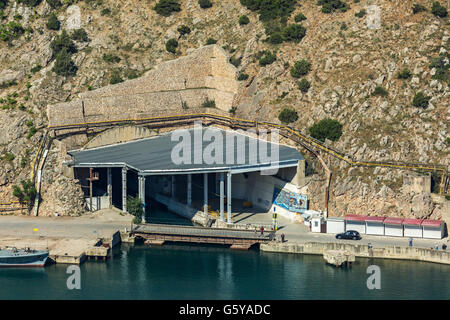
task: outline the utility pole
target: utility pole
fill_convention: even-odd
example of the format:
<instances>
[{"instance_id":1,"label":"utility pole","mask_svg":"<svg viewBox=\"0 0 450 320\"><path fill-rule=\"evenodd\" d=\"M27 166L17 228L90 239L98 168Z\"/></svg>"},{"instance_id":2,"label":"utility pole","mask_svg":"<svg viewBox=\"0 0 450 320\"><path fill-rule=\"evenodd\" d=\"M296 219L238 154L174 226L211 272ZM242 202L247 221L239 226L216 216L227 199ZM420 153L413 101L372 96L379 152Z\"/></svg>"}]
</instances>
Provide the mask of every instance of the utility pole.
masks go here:
<instances>
[{"instance_id":1,"label":"utility pole","mask_svg":"<svg viewBox=\"0 0 450 320\"><path fill-rule=\"evenodd\" d=\"M93 172L93 168L89 168L89 178L86 179L89 181L90 203L90 211L93 211L93 181L98 181L99 179L99 173L97 172Z\"/></svg>"}]
</instances>

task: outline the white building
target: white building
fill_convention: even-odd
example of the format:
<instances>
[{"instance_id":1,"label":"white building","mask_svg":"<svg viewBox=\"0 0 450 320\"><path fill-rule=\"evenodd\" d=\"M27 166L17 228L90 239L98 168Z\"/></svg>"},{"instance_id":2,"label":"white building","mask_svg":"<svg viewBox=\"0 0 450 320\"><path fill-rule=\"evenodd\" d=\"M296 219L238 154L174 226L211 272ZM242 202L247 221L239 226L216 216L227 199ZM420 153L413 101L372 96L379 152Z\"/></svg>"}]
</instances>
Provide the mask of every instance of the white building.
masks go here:
<instances>
[{"instance_id":1,"label":"white building","mask_svg":"<svg viewBox=\"0 0 450 320\"><path fill-rule=\"evenodd\" d=\"M445 228L445 224L443 221L439 220L423 220L422 224L421 225L423 229L423 238L442 239L444 236Z\"/></svg>"},{"instance_id":2,"label":"white building","mask_svg":"<svg viewBox=\"0 0 450 320\"><path fill-rule=\"evenodd\" d=\"M385 217L367 216L365 220L366 224L366 234L371 235L384 235L385 231L384 229L385 229L384 223Z\"/></svg>"},{"instance_id":3,"label":"white building","mask_svg":"<svg viewBox=\"0 0 450 320\"><path fill-rule=\"evenodd\" d=\"M346 231L353 230L358 232L361 234L365 234L366 232L366 224L365 222L366 216L351 214L347 214L345 217L346 226Z\"/></svg>"},{"instance_id":4,"label":"white building","mask_svg":"<svg viewBox=\"0 0 450 320\"><path fill-rule=\"evenodd\" d=\"M327 221L326 222L326 232L329 233L336 234L345 232L345 221L343 217L328 217Z\"/></svg>"},{"instance_id":5,"label":"white building","mask_svg":"<svg viewBox=\"0 0 450 320\"><path fill-rule=\"evenodd\" d=\"M409 237L422 238L423 236L423 230L421 225L423 221L423 219L412 219L408 218L403 220L404 236L405 237Z\"/></svg>"},{"instance_id":6,"label":"white building","mask_svg":"<svg viewBox=\"0 0 450 320\"><path fill-rule=\"evenodd\" d=\"M404 218L387 217L384 221L385 236L390 236L403 237L403 222Z\"/></svg>"}]
</instances>

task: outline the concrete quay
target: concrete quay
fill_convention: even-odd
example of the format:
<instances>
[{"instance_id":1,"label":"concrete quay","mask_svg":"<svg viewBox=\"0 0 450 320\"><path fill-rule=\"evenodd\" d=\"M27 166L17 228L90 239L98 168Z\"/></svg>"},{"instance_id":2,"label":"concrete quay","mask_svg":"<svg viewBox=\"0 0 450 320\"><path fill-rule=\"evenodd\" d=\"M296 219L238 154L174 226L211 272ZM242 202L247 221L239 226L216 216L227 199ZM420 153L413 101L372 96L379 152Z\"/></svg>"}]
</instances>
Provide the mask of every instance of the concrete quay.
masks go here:
<instances>
[{"instance_id":1,"label":"concrete quay","mask_svg":"<svg viewBox=\"0 0 450 320\"><path fill-rule=\"evenodd\" d=\"M305 242L307 243L286 242L282 243L277 241L259 245L261 251L286 253L307 254L322 255L329 250L336 250L348 252L356 257L371 258L396 259L405 260L412 260L438 263L450 265L450 251L435 250L424 248L389 245L382 247L375 247L369 248L369 245L331 242L326 243L322 242Z\"/></svg>"}]
</instances>

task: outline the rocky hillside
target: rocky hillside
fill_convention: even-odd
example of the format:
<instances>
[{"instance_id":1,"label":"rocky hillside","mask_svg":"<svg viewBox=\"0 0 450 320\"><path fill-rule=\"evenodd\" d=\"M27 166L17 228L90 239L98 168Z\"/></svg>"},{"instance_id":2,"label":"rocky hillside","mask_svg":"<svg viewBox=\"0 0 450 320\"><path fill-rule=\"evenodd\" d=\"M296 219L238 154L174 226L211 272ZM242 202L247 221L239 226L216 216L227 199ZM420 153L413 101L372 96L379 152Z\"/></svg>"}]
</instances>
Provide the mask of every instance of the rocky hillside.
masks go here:
<instances>
[{"instance_id":1,"label":"rocky hillside","mask_svg":"<svg viewBox=\"0 0 450 320\"><path fill-rule=\"evenodd\" d=\"M342 136L329 144L361 159L414 161L450 164L449 103L449 17L432 7L433 1L373 0L320 1L312 0L273 0L275 6L268 10L254 0L211 0L212 7L201 8L197 0L164 1L60 0L0 0L0 138L0 198L13 201L13 186L30 176L30 165L37 151L38 142L48 121L45 111L47 104L73 100L79 93L140 76L162 62L183 56L192 49L215 42L227 51L239 74L238 100L232 111L239 117L277 121L281 110L287 107L296 111L297 115L290 124L306 132L315 123L325 118L337 119L342 125ZM428 193L409 191L402 187L405 172L399 170L348 168L346 164L330 158L329 163L333 171L330 212L335 215L362 213L442 218L445 208ZM65 151L63 146L56 143L50 153L43 185L43 213L80 214L83 204L74 194L81 194L74 182L60 175L60 160ZM318 174L309 187L312 208L323 208L323 177L319 164L312 163ZM175 11L155 10L161 2Z\"/></svg>"}]
</instances>

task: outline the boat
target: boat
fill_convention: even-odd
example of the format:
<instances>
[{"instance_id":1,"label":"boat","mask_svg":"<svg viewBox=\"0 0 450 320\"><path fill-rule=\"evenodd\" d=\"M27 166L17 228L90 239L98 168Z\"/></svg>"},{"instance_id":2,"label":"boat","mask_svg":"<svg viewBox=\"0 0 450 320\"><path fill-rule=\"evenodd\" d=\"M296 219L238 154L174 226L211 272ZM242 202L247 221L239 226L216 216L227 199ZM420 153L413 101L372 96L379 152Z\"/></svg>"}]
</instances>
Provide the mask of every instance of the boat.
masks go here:
<instances>
[{"instance_id":1,"label":"boat","mask_svg":"<svg viewBox=\"0 0 450 320\"><path fill-rule=\"evenodd\" d=\"M14 247L8 248L0 250L0 268L5 267L43 267L47 260L49 255L49 251L33 250L29 248L22 249L18 249Z\"/></svg>"}]
</instances>

